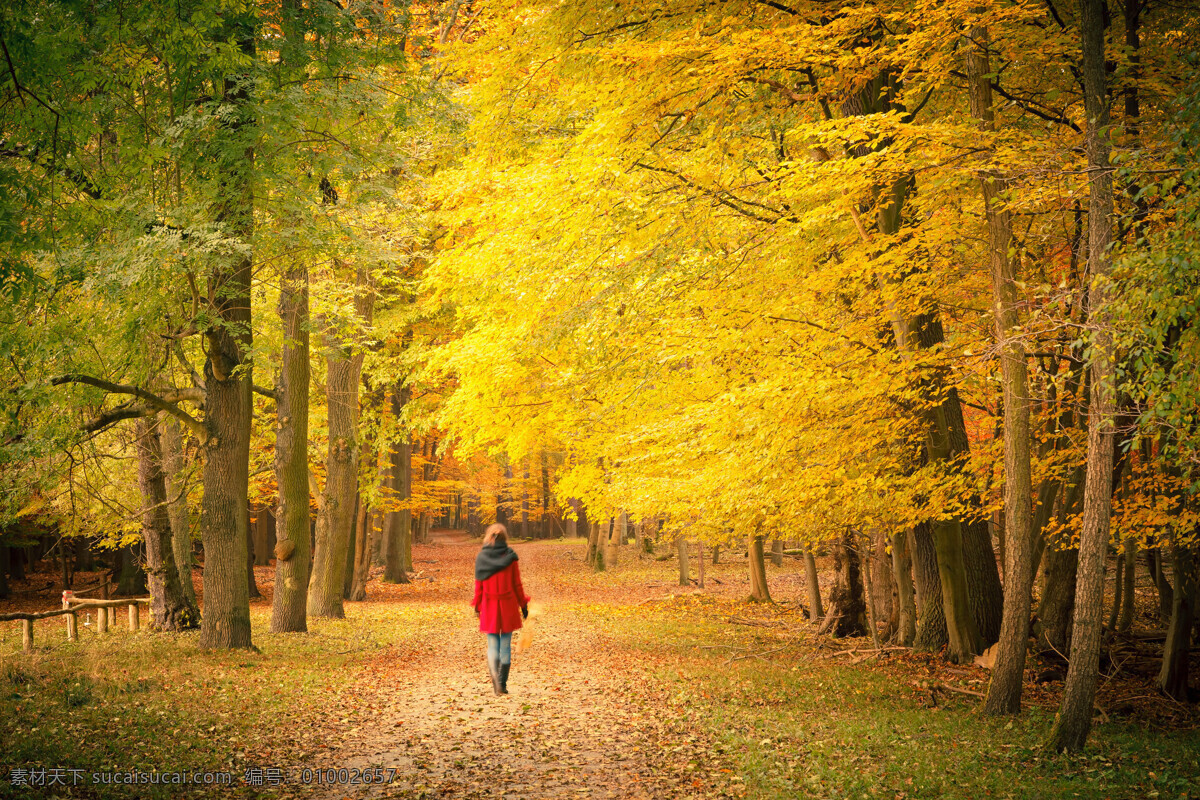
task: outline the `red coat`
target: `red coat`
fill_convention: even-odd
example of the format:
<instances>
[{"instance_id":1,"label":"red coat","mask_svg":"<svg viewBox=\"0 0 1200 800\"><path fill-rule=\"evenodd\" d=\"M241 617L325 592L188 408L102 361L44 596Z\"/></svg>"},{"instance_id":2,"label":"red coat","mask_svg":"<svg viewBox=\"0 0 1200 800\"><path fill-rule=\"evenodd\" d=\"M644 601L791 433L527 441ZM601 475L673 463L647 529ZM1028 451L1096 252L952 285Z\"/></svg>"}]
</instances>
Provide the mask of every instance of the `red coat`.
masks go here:
<instances>
[{"instance_id":1,"label":"red coat","mask_svg":"<svg viewBox=\"0 0 1200 800\"><path fill-rule=\"evenodd\" d=\"M474 596L471 604L479 614L481 632L498 634L512 632L522 627L521 609L527 606L531 598L525 594L521 581L519 563L515 562L482 581L476 580Z\"/></svg>"}]
</instances>

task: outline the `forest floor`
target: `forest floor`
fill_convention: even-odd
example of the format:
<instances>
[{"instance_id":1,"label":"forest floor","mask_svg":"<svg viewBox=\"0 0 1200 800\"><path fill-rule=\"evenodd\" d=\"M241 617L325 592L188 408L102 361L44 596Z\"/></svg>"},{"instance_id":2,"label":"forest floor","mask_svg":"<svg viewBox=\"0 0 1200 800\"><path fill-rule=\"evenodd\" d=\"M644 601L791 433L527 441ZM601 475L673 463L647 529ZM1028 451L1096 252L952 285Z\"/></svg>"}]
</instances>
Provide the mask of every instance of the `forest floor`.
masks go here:
<instances>
[{"instance_id":1,"label":"forest floor","mask_svg":"<svg viewBox=\"0 0 1200 800\"><path fill-rule=\"evenodd\" d=\"M803 588L798 561L768 568L775 605L750 604L744 554L706 567L706 588L677 586L677 562L638 557L627 546L616 569L596 575L583 562L582 541L517 542L526 587L538 606L531 649L515 654L508 696L493 696L484 660L484 640L468 605L477 540L442 531L431 544L414 547L415 580L406 586L370 581L367 601L346 604L346 620L313 620L309 634L268 634L272 568L255 569L264 596L251 607L258 653L212 653L198 650L195 636L114 631L100 638L86 625L77 644L63 642L58 619L38 622L38 651L22 655L18 633L6 624L0 632L0 797L278 797L292 800L373 797L434 798L769 798L1200 798L1200 712L1161 697L1152 689L1152 666L1130 642L1101 682L1097 727L1082 757L1052 756L1041 750L1062 688L1041 663L1029 663L1025 713L1012 719L986 720L977 710L988 672L905 651L874 652L870 641L818 638L801 611ZM106 786L105 773L223 770L231 782L223 787ZM64 770L58 786L23 786L12 781L13 770ZM35 577L23 596L1 606L50 608L54 599Z\"/></svg>"}]
</instances>

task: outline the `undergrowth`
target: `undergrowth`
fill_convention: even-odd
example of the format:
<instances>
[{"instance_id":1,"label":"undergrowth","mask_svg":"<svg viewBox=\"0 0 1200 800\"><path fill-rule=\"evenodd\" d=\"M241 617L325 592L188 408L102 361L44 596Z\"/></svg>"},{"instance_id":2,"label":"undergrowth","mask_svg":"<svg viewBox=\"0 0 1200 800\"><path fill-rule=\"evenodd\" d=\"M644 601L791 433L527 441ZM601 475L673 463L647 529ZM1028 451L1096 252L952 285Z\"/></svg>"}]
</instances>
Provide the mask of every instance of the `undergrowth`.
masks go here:
<instances>
[{"instance_id":1,"label":"undergrowth","mask_svg":"<svg viewBox=\"0 0 1200 800\"><path fill-rule=\"evenodd\" d=\"M943 692L931 708L920 669L901 661L846 663L779 612L710 599L685 597L608 618L605 628L615 645L638 649L649 656L650 679L660 686L669 713L685 715L718 741L749 798L964 798L1113 798L1200 798L1200 735L1195 731L1161 732L1140 724L1115 720L1095 726L1084 755L1053 755L1042 749L1053 721L1052 713L1035 707L1013 718L991 719L980 714L978 697ZM729 625L729 616L739 614L762 625Z\"/></svg>"}]
</instances>

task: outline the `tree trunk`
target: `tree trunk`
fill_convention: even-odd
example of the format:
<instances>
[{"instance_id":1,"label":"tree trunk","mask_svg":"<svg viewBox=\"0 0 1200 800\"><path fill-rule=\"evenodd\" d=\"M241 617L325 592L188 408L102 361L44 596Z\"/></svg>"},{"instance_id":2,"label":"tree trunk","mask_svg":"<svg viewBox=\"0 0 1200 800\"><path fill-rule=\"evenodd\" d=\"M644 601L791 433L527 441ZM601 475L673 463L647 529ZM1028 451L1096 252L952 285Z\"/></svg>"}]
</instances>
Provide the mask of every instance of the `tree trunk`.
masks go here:
<instances>
[{"instance_id":1,"label":"tree trunk","mask_svg":"<svg viewBox=\"0 0 1200 800\"><path fill-rule=\"evenodd\" d=\"M910 531L913 555L914 579L918 617L914 649L926 652L936 652L946 645L948 640L936 551L930 522L921 522Z\"/></svg>"},{"instance_id":2,"label":"tree trunk","mask_svg":"<svg viewBox=\"0 0 1200 800\"><path fill-rule=\"evenodd\" d=\"M944 614L949 632L951 660L964 660L979 651L983 638L991 640L999 633L1002 597L997 567L986 523L972 525L964 518L932 521ZM925 456L929 461L956 464L970 450L957 389L946 387L945 369L934 368L921 378L926 396L932 400L921 412L925 431ZM891 320L896 347L910 360L920 352L938 351L946 340L938 311L923 311L911 318L894 309ZM904 205L916 182L908 175L875 187L876 229L885 239L894 239L902 230ZM848 116L896 111L895 96L889 89L893 76L883 71L877 77L844 100L842 111ZM869 242L869 234L855 211L855 219L862 237ZM866 156L872 148L865 144L853 150L856 157ZM895 279L880 277L881 282Z\"/></svg>"},{"instance_id":3,"label":"tree trunk","mask_svg":"<svg viewBox=\"0 0 1200 800\"><path fill-rule=\"evenodd\" d=\"M705 557L703 541L698 541L698 554L697 558L698 576L698 587L702 589L705 588Z\"/></svg>"},{"instance_id":4,"label":"tree trunk","mask_svg":"<svg viewBox=\"0 0 1200 800\"><path fill-rule=\"evenodd\" d=\"M523 464L521 495L521 507L520 530L521 539L529 539L529 501L528 489L530 474L527 460Z\"/></svg>"},{"instance_id":5,"label":"tree trunk","mask_svg":"<svg viewBox=\"0 0 1200 800\"><path fill-rule=\"evenodd\" d=\"M371 515L368 504L360 498L356 522L355 539L357 546L353 565L351 586L346 599L353 601L361 601L366 599L366 585L368 581L371 563L372 539Z\"/></svg>"},{"instance_id":6,"label":"tree trunk","mask_svg":"<svg viewBox=\"0 0 1200 800\"><path fill-rule=\"evenodd\" d=\"M348 538L346 561L346 566L343 577L342 595L344 600L351 600L351 594L357 562L358 552L361 548L359 537L360 532L363 526L359 524L359 519L364 509L362 497L360 492L356 492L354 517Z\"/></svg>"},{"instance_id":7,"label":"tree trunk","mask_svg":"<svg viewBox=\"0 0 1200 800\"><path fill-rule=\"evenodd\" d=\"M180 423L174 416L164 413L159 415L159 433L163 470L166 476L167 508L172 535L172 550L182 589L191 607L196 610L195 620L199 621L198 604L192 575L193 569L192 540L187 497L187 481L184 472L185 463ZM86 565L77 558L76 568L91 570L90 557ZM90 548L84 551L90 555Z\"/></svg>"},{"instance_id":8,"label":"tree trunk","mask_svg":"<svg viewBox=\"0 0 1200 800\"><path fill-rule=\"evenodd\" d=\"M1090 321L1094 330L1091 352L1091 392L1088 416L1088 452L1071 651L1061 707L1050 736L1050 748L1055 751L1081 752L1091 727L1100 651L1106 550L1109 538L1114 450L1114 357L1106 279L1110 268L1112 232L1113 190L1109 166L1108 115L1105 64L1104 0L1080 0L1080 24L1082 44L1081 70L1084 84L1084 103L1087 120L1086 143L1091 186L1089 216Z\"/></svg>"},{"instance_id":9,"label":"tree trunk","mask_svg":"<svg viewBox=\"0 0 1200 800\"><path fill-rule=\"evenodd\" d=\"M551 534L550 493L549 463L547 454L544 450L541 454L541 523L542 538L550 538Z\"/></svg>"},{"instance_id":10,"label":"tree trunk","mask_svg":"<svg viewBox=\"0 0 1200 800\"><path fill-rule=\"evenodd\" d=\"M837 637L858 636L868 633L860 554L858 550L854 532L848 528L831 547L834 561L835 579L829 595L829 607L820 630Z\"/></svg>"},{"instance_id":11,"label":"tree trunk","mask_svg":"<svg viewBox=\"0 0 1200 800\"><path fill-rule=\"evenodd\" d=\"M75 572L89 572L94 571L94 559L91 547L91 541L89 537L77 537L75 541ZM184 584L184 590L187 594L190 581L190 566L189 568L186 582L181 571L181 580ZM177 538L174 534L174 527L172 527L173 539ZM194 599L194 589L189 595ZM180 563L177 553L177 568ZM190 547L188 554L190 564Z\"/></svg>"},{"instance_id":12,"label":"tree trunk","mask_svg":"<svg viewBox=\"0 0 1200 800\"><path fill-rule=\"evenodd\" d=\"M878 633L883 640L890 641L898 628L897 594L892 559L888 552L889 539L884 531L880 529L872 535L871 561L867 591L872 603L872 612L875 624L883 622L883 628Z\"/></svg>"},{"instance_id":13,"label":"tree trunk","mask_svg":"<svg viewBox=\"0 0 1200 800\"><path fill-rule=\"evenodd\" d=\"M604 556L606 568L612 569L616 567L618 563L619 545L624 532L623 528L625 520L624 511L614 519L610 518L608 537L607 537Z\"/></svg>"},{"instance_id":14,"label":"tree trunk","mask_svg":"<svg viewBox=\"0 0 1200 800\"><path fill-rule=\"evenodd\" d=\"M1025 349L1015 332L1019 323L1012 248L1011 214L1004 205L1009 183L989 169L980 176L989 240L993 313L997 343L1001 354L1004 454L1004 566L1005 584L1002 622L984 710L988 715L1019 713L1030 621L1032 568L1032 497L1028 377ZM989 55L990 38L987 26L974 26L967 44L966 69L969 84L971 111L986 134L996 132L992 102Z\"/></svg>"},{"instance_id":15,"label":"tree trunk","mask_svg":"<svg viewBox=\"0 0 1200 800\"><path fill-rule=\"evenodd\" d=\"M750 535L748 543L748 564L750 573L751 593L748 599L752 602L764 602L769 603L773 602L770 595L766 572L764 546L764 538L760 535Z\"/></svg>"},{"instance_id":16,"label":"tree trunk","mask_svg":"<svg viewBox=\"0 0 1200 800\"><path fill-rule=\"evenodd\" d=\"M0 545L0 599L8 599L11 594L11 589L9 585L8 579L10 559L10 548L6 545Z\"/></svg>"},{"instance_id":17,"label":"tree trunk","mask_svg":"<svg viewBox=\"0 0 1200 800\"><path fill-rule=\"evenodd\" d=\"M391 503L405 504L401 510L391 509L384 516L382 535L386 542L384 546L386 553L384 581L392 583L410 583L404 558L409 548L411 512L407 505L411 497L411 445L407 437L398 442L393 442L390 448L390 461L387 479ZM398 384L392 392L392 412L398 424L409 397L409 389Z\"/></svg>"},{"instance_id":18,"label":"tree trunk","mask_svg":"<svg viewBox=\"0 0 1200 800\"><path fill-rule=\"evenodd\" d=\"M311 616L344 618L343 598L349 543L355 521L355 503L357 496L358 440L358 394L363 352L347 345L332 329L326 334L327 358L327 413L329 441L323 502L318 510L316 548L308 595L307 612ZM355 312L361 322L370 324L375 296L370 277L361 267L356 275Z\"/></svg>"},{"instance_id":19,"label":"tree trunk","mask_svg":"<svg viewBox=\"0 0 1200 800\"><path fill-rule=\"evenodd\" d=\"M162 468L161 444L155 421L144 417L136 421L136 437L138 460L138 475L142 506L142 532L147 554L150 603L151 627L158 630L177 631L195 627L199 624L199 612L184 591L174 559L165 474Z\"/></svg>"},{"instance_id":20,"label":"tree trunk","mask_svg":"<svg viewBox=\"0 0 1200 800\"><path fill-rule=\"evenodd\" d=\"M306 599L310 565L310 497L308 476L309 390L310 381L309 278L307 263L301 257L290 262L282 274L278 310L284 334L279 369L275 376L276 430L274 467L277 486L275 565L275 578L270 628L272 632L307 632Z\"/></svg>"},{"instance_id":21,"label":"tree trunk","mask_svg":"<svg viewBox=\"0 0 1200 800\"><path fill-rule=\"evenodd\" d=\"M713 550L712 563L714 566L719 564L720 545L714 545Z\"/></svg>"},{"instance_id":22,"label":"tree trunk","mask_svg":"<svg viewBox=\"0 0 1200 800\"><path fill-rule=\"evenodd\" d=\"M1147 548L1146 552L1147 566L1153 580L1159 602L1159 618L1165 622L1170 618L1173 606L1173 587L1165 575L1163 558L1161 548Z\"/></svg>"},{"instance_id":23,"label":"tree trunk","mask_svg":"<svg viewBox=\"0 0 1200 800\"><path fill-rule=\"evenodd\" d=\"M679 586L690 586L688 547L686 540L681 533L676 543L678 562L678 570Z\"/></svg>"},{"instance_id":24,"label":"tree trunk","mask_svg":"<svg viewBox=\"0 0 1200 800\"><path fill-rule=\"evenodd\" d=\"M204 549L203 591L204 603L199 646L203 649L253 648L247 586L247 513L250 432L252 417L252 365L248 359L252 348L251 305L252 258L236 249L230 256L216 256L208 282L215 305L213 312L217 320L204 331L207 442L201 512L201 532ZM248 247L253 235L253 153L248 130L254 123L249 75L230 75L223 85L223 100L227 109L219 159L224 176L217 204L217 219ZM236 41L244 56L254 59L257 22L252 11L228 18L220 39ZM244 147L236 156L231 149Z\"/></svg>"},{"instance_id":25,"label":"tree trunk","mask_svg":"<svg viewBox=\"0 0 1200 800\"><path fill-rule=\"evenodd\" d=\"M588 548L591 563L595 572L600 572L605 570L606 566L605 560L606 542L606 537L602 536L602 530L600 522L592 522Z\"/></svg>"},{"instance_id":26,"label":"tree trunk","mask_svg":"<svg viewBox=\"0 0 1200 800\"><path fill-rule=\"evenodd\" d=\"M777 538L772 541L771 557L771 561L774 566L781 567L783 564L784 550L784 543L782 539Z\"/></svg>"},{"instance_id":27,"label":"tree trunk","mask_svg":"<svg viewBox=\"0 0 1200 800\"><path fill-rule=\"evenodd\" d=\"M1133 624L1137 557L1138 547L1135 539L1131 537L1124 541L1124 576L1122 594L1122 601L1116 627L1117 633L1128 634Z\"/></svg>"},{"instance_id":28,"label":"tree trunk","mask_svg":"<svg viewBox=\"0 0 1200 800\"><path fill-rule=\"evenodd\" d=\"M1172 612L1167 627L1167 638L1164 645L1162 665L1157 678L1157 686L1168 696L1180 702L1188 702L1188 664L1191 642L1196 586L1194 554L1184 546L1172 546L1175 581Z\"/></svg>"},{"instance_id":29,"label":"tree trunk","mask_svg":"<svg viewBox=\"0 0 1200 800\"><path fill-rule=\"evenodd\" d=\"M1115 567L1114 595L1113 602L1106 627L1110 634L1115 631L1121 606L1123 602L1124 576L1124 561L1122 553L1118 549Z\"/></svg>"},{"instance_id":30,"label":"tree trunk","mask_svg":"<svg viewBox=\"0 0 1200 800\"><path fill-rule=\"evenodd\" d=\"M811 621L820 624L824 617L824 613L820 591L818 570L812 549L805 547L803 555L806 585L809 601L808 616Z\"/></svg>"},{"instance_id":31,"label":"tree trunk","mask_svg":"<svg viewBox=\"0 0 1200 800\"><path fill-rule=\"evenodd\" d=\"M901 530L892 537L892 564L897 593L898 618L896 636L896 643L901 646L912 647L916 637L916 608L912 569L912 559L908 531Z\"/></svg>"},{"instance_id":32,"label":"tree trunk","mask_svg":"<svg viewBox=\"0 0 1200 800\"><path fill-rule=\"evenodd\" d=\"M1063 550L1048 548L1044 556L1043 576L1041 597L1037 612L1038 622L1038 646L1044 652L1054 652L1065 662L1070 649L1079 551L1074 548Z\"/></svg>"},{"instance_id":33,"label":"tree trunk","mask_svg":"<svg viewBox=\"0 0 1200 800\"><path fill-rule=\"evenodd\" d=\"M867 600L867 618L868 628L873 644L877 650L881 647L878 622L879 618L879 607L876 602L872 570L873 555L869 552L867 557L861 560L862 574L864 585L864 595Z\"/></svg>"},{"instance_id":34,"label":"tree trunk","mask_svg":"<svg viewBox=\"0 0 1200 800\"><path fill-rule=\"evenodd\" d=\"M244 512L246 520L246 528L247 538L246 542L247 562L247 587L248 597L252 599L261 598L261 593L258 589L254 569L255 556L254 547L254 534L249 505L247 504Z\"/></svg>"},{"instance_id":35,"label":"tree trunk","mask_svg":"<svg viewBox=\"0 0 1200 800\"><path fill-rule=\"evenodd\" d=\"M274 518L269 507L262 505L256 511L254 523L254 566L269 566L271 553L273 546L271 541L274 527Z\"/></svg>"},{"instance_id":36,"label":"tree trunk","mask_svg":"<svg viewBox=\"0 0 1200 800\"><path fill-rule=\"evenodd\" d=\"M137 545L126 545L118 549L119 568L118 583L116 591L117 595L134 596L141 596L147 592L147 580L138 551Z\"/></svg>"}]
</instances>

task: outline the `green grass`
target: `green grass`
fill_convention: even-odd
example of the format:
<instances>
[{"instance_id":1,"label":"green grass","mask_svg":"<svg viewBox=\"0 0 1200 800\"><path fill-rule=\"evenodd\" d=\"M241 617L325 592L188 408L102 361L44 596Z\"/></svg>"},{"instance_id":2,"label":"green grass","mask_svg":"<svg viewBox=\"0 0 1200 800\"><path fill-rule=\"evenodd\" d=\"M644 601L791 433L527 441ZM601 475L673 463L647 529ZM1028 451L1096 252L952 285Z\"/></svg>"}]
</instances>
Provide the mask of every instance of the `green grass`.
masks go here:
<instances>
[{"instance_id":1,"label":"green grass","mask_svg":"<svg viewBox=\"0 0 1200 800\"><path fill-rule=\"evenodd\" d=\"M1053 720L1050 713L1034 709L1010 719L987 719L979 713L977 699L964 696L931 708L919 702L918 674L905 675L903 668L838 665L797 643L769 656L730 661L730 655L761 652L786 644L781 637L756 632L730 631L730 626L696 619L694 613L660 612L610 617L606 631L616 642L659 656L652 678L664 688L670 713L684 715L713 736L749 798L1072 798L1200 798L1200 735L1195 732L1162 733L1115 721L1094 728L1086 753L1080 756L1049 755L1042 748Z\"/></svg>"},{"instance_id":2,"label":"green grass","mask_svg":"<svg viewBox=\"0 0 1200 800\"><path fill-rule=\"evenodd\" d=\"M415 638L441 614L435 609L407 608L406 626L397 625L396 612L382 605L349 608L350 620L310 622L310 635L267 633L270 609L253 610L254 639L261 652L208 652L197 648L198 634L167 635L116 630L99 637L87 629L78 643L61 642L57 628L37 622L39 648L32 654L19 653L20 636L5 625L0 648L0 797L48 797L54 789L15 787L9 778L11 768L83 770L82 782L63 795L86 797L176 797L187 793L238 797L256 793L240 783L246 769L302 763L307 752L320 745L321 725L329 720L330 708L349 715L339 704L339 691L349 684L373 651L402 639ZM229 789L147 785L120 787L90 784L91 772L200 770L231 772L233 784Z\"/></svg>"}]
</instances>

